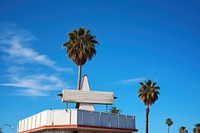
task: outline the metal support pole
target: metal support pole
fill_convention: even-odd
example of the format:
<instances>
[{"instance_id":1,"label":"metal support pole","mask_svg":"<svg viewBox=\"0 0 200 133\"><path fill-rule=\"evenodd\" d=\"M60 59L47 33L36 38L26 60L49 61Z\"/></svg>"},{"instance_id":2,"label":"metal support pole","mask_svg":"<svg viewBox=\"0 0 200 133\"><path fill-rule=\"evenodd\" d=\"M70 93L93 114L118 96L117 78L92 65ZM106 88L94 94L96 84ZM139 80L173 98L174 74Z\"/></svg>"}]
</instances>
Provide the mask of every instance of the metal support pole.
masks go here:
<instances>
[{"instance_id":1,"label":"metal support pole","mask_svg":"<svg viewBox=\"0 0 200 133\"><path fill-rule=\"evenodd\" d=\"M106 111L108 114L108 105L106 103Z\"/></svg>"}]
</instances>

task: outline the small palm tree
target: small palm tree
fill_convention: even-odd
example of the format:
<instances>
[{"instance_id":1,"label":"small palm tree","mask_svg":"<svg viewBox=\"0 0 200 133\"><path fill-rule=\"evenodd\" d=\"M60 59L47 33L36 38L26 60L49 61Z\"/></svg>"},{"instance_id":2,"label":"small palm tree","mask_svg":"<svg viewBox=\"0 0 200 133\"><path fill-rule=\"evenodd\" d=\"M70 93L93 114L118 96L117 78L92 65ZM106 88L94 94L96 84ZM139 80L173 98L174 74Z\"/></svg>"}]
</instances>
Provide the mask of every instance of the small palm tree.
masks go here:
<instances>
[{"instance_id":1,"label":"small palm tree","mask_svg":"<svg viewBox=\"0 0 200 133\"><path fill-rule=\"evenodd\" d=\"M149 107L153 104L158 100L159 91L160 87L158 86L156 86L156 82L153 82L150 80L146 81L144 82L146 83L140 82L140 86L141 85L138 91L138 96L143 102L146 108L146 133L148 133L148 121L149 111Z\"/></svg>"},{"instance_id":2,"label":"small palm tree","mask_svg":"<svg viewBox=\"0 0 200 133\"><path fill-rule=\"evenodd\" d=\"M187 131L185 126L181 126L179 129L179 133L188 133L188 131Z\"/></svg>"},{"instance_id":3,"label":"small palm tree","mask_svg":"<svg viewBox=\"0 0 200 133\"><path fill-rule=\"evenodd\" d=\"M168 126L168 133L170 132L170 127L173 123L173 121L169 118L166 119L166 123Z\"/></svg>"},{"instance_id":4,"label":"small palm tree","mask_svg":"<svg viewBox=\"0 0 200 133\"><path fill-rule=\"evenodd\" d=\"M80 84L81 78L82 66L86 63L87 59L91 60L94 55L96 54L96 51L95 46L99 43L94 39L97 37L90 34L90 29L85 30L82 26L79 30L73 30L73 31L68 33L68 42L66 42L62 45L66 48L66 53L67 53L69 58L78 66L78 78L77 89L80 90Z\"/></svg>"},{"instance_id":5,"label":"small palm tree","mask_svg":"<svg viewBox=\"0 0 200 133\"><path fill-rule=\"evenodd\" d=\"M111 107L109 112L111 113L120 114L122 111L118 109L114 106Z\"/></svg>"},{"instance_id":6,"label":"small palm tree","mask_svg":"<svg viewBox=\"0 0 200 133\"><path fill-rule=\"evenodd\" d=\"M198 124L195 124L195 128L193 128L193 133L200 133L200 123L196 123Z\"/></svg>"}]
</instances>

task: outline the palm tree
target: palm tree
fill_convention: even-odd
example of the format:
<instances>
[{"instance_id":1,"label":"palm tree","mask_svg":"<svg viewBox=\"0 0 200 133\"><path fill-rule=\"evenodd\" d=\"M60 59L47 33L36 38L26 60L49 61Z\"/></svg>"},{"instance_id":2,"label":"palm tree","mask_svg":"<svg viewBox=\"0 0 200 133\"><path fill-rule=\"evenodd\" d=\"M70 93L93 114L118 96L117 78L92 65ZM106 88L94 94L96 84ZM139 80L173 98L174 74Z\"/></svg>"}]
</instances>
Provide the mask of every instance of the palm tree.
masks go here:
<instances>
[{"instance_id":1,"label":"palm tree","mask_svg":"<svg viewBox=\"0 0 200 133\"><path fill-rule=\"evenodd\" d=\"M94 39L97 37L90 34L90 29L85 30L82 26L79 30L73 30L73 31L68 33L68 42L65 42L63 45L63 47L66 47L66 53L67 53L69 58L78 66L78 77L77 90L80 90L80 84L81 78L82 66L86 63L87 59L91 60L94 55L96 54L96 51L95 46L99 43Z\"/></svg>"},{"instance_id":2,"label":"palm tree","mask_svg":"<svg viewBox=\"0 0 200 133\"><path fill-rule=\"evenodd\" d=\"M112 113L120 114L121 112L122 111L118 109L114 106L111 107L109 112Z\"/></svg>"},{"instance_id":3,"label":"palm tree","mask_svg":"<svg viewBox=\"0 0 200 133\"><path fill-rule=\"evenodd\" d=\"M166 123L168 126L168 133L170 132L170 127L173 123L173 121L169 118L166 119Z\"/></svg>"},{"instance_id":4,"label":"palm tree","mask_svg":"<svg viewBox=\"0 0 200 133\"><path fill-rule=\"evenodd\" d=\"M179 128L179 133L188 133L188 130L187 132L186 127L182 126Z\"/></svg>"},{"instance_id":5,"label":"palm tree","mask_svg":"<svg viewBox=\"0 0 200 133\"><path fill-rule=\"evenodd\" d=\"M156 86L156 82L153 82L151 80L145 81L145 83L141 82L140 81L140 85L141 85L138 91L138 96L143 102L146 108L146 133L148 133L148 124L149 108L150 106L155 103L156 100L158 100L158 95L160 94L159 91L160 87L158 86Z\"/></svg>"},{"instance_id":6,"label":"palm tree","mask_svg":"<svg viewBox=\"0 0 200 133\"><path fill-rule=\"evenodd\" d=\"M78 75L77 90L78 90L82 89L80 88L81 80L82 66L86 63L87 59L91 60L94 55L96 54L96 51L95 46L99 43L94 39L97 37L90 34L90 29L85 30L82 26L79 30L73 30L73 31L68 33L68 41L63 44L63 48L64 46L66 49L66 53L68 54L68 58L72 59L72 60L78 67ZM77 103L76 106L77 109L79 107L79 103Z\"/></svg>"},{"instance_id":7,"label":"palm tree","mask_svg":"<svg viewBox=\"0 0 200 133\"><path fill-rule=\"evenodd\" d=\"M195 124L195 128L193 128L193 133L200 133L200 123L196 123L198 124Z\"/></svg>"}]
</instances>

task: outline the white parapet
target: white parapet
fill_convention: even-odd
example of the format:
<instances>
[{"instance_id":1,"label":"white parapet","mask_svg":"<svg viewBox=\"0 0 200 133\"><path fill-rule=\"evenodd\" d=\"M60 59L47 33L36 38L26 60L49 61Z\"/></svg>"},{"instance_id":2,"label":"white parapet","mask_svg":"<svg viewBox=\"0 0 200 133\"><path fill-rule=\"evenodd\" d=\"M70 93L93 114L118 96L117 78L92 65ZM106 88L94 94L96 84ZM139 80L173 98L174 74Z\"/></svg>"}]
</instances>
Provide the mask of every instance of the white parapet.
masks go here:
<instances>
[{"instance_id":1,"label":"white parapet","mask_svg":"<svg viewBox=\"0 0 200 133\"><path fill-rule=\"evenodd\" d=\"M105 132L107 131L136 132L137 130L135 126L135 117L133 116L114 114L99 112L90 111L73 109L71 110L46 110L44 111L24 119L19 121L18 128L18 133L27 133L40 131L45 130L61 129L67 131L73 130L76 129L80 131L83 130L94 131L96 130Z\"/></svg>"}]
</instances>

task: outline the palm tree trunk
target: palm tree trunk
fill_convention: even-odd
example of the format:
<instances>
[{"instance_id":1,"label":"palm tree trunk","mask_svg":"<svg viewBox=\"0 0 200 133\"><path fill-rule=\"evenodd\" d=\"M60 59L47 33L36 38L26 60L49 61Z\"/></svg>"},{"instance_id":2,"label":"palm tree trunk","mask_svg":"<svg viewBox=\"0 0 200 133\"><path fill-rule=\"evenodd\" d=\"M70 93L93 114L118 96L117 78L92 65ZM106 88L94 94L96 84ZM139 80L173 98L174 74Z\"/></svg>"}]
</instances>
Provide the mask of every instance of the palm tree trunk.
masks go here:
<instances>
[{"instance_id":1,"label":"palm tree trunk","mask_svg":"<svg viewBox=\"0 0 200 133\"><path fill-rule=\"evenodd\" d=\"M81 86L80 88L81 84L81 76L82 70L82 66L80 66L82 65L78 66L78 77L77 90L81 90Z\"/></svg>"},{"instance_id":2,"label":"palm tree trunk","mask_svg":"<svg viewBox=\"0 0 200 133\"><path fill-rule=\"evenodd\" d=\"M168 133L170 132L170 126L168 126Z\"/></svg>"},{"instance_id":3,"label":"palm tree trunk","mask_svg":"<svg viewBox=\"0 0 200 133\"><path fill-rule=\"evenodd\" d=\"M146 133L148 133L148 123L149 111L149 106L147 106L146 109Z\"/></svg>"},{"instance_id":4,"label":"palm tree trunk","mask_svg":"<svg viewBox=\"0 0 200 133\"><path fill-rule=\"evenodd\" d=\"M82 66L80 66L82 65L78 66L78 79L77 86L77 90L81 90L81 76L82 70ZM76 109L78 109L80 105L80 103L76 103Z\"/></svg>"}]
</instances>

